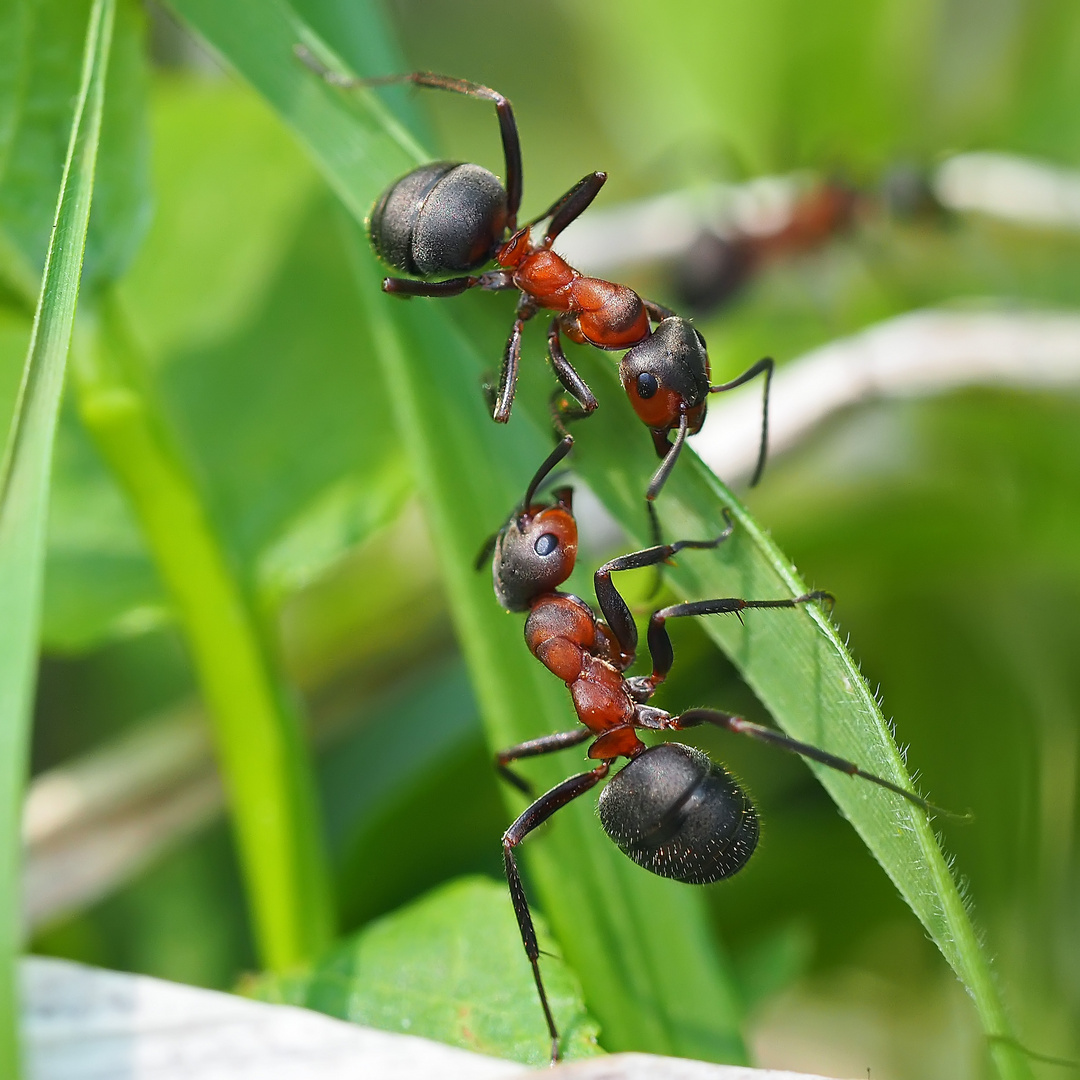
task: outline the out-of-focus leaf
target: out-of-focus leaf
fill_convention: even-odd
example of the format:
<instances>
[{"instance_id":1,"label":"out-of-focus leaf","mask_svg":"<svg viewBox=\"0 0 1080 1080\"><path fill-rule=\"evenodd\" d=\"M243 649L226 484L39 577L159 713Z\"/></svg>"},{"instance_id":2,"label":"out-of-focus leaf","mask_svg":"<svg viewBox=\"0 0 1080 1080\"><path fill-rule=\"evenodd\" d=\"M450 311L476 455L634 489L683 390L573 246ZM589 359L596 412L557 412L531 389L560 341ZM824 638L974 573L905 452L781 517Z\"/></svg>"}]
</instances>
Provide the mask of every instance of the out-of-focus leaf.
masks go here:
<instances>
[{"instance_id":1,"label":"out-of-focus leaf","mask_svg":"<svg viewBox=\"0 0 1080 1080\"><path fill-rule=\"evenodd\" d=\"M96 0L85 31L81 76L37 312L14 421L0 461L0 601L5 615L0 622L0 930L0 1073L14 1078L20 1074L15 962L21 930L18 864L21 845L21 806L35 678L52 446L75 314L94 181L114 11L112 0Z\"/></svg>"},{"instance_id":2,"label":"out-of-focus leaf","mask_svg":"<svg viewBox=\"0 0 1080 1080\"><path fill-rule=\"evenodd\" d=\"M360 1024L434 1039L482 1053L542 1066L547 1061L545 1029L529 967L520 963L521 938L503 884L484 878L465 878L449 883L404 908L373 923L330 953L308 979L275 986L271 981L258 988L259 996L273 1000L285 1000ZM570 1059L596 1054L596 1023L587 1015L575 975L565 964L551 962L544 982L553 1007L564 1020L564 1054ZM537 923L542 949L552 947L543 921Z\"/></svg>"},{"instance_id":3,"label":"out-of-focus leaf","mask_svg":"<svg viewBox=\"0 0 1080 1080\"><path fill-rule=\"evenodd\" d=\"M1079 92L1076 58L1077 9L1066 0L1037 5L996 4L969 15L944 0L828 0L809 6L794 0L761 0L753 4L691 0L673 13L662 13L648 0L626 3L563 4L572 31L590 42L589 63L605 98L595 107L622 146L649 144L637 157L670 174L674 168L695 177L724 167L733 172L766 172L807 165L878 173L898 156L928 157L947 147L994 145L1077 161L1076 119L1067 106ZM658 33L658 18L677 20Z\"/></svg>"},{"instance_id":4,"label":"out-of-focus leaf","mask_svg":"<svg viewBox=\"0 0 1080 1080\"><path fill-rule=\"evenodd\" d=\"M217 343L240 331L251 320L290 249L316 182L311 167L263 106L245 89L228 82L174 76L157 78L151 95L152 165L155 211L147 236L119 289L138 339L156 365L166 364L186 351Z\"/></svg>"},{"instance_id":5,"label":"out-of-focus leaf","mask_svg":"<svg viewBox=\"0 0 1080 1080\"><path fill-rule=\"evenodd\" d=\"M17 0L4 6L4 33L0 33L0 110L0 228L0 275L7 289L25 299L33 296L49 239L53 210L52 195L60 180L77 87L84 33L91 5L87 0ZM109 64L110 93L105 109L98 181L99 191L88 237L84 271L88 280L115 277L125 266L140 238L150 213L146 190L142 39L144 17L137 3L127 0L117 6L115 42Z\"/></svg>"},{"instance_id":6,"label":"out-of-focus leaf","mask_svg":"<svg viewBox=\"0 0 1080 1080\"><path fill-rule=\"evenodd\" d=\"M170 607L129 505L88 438L72 408L63 408L57 433L49 517L47 565L42 621L42 645L47 650L68 653L83 651L108 638L140 632L172 619Z\"/></svg>"},{"instance_id":7,"label":"out-of-focus leaf","mask_svg":"<svg viewBox=\"0 0 1080 1080\"><path fill-rule=\"evenodd\" d=\"M358 354L356 343L364 338L366 326L358 311L335 207L323 201L304 217L280 269L270 281L251 317L236 333L214 343L173 354L158 380L162 401L204 482L215 516L240 564L252 567L269 545L275 549L263 566L271 592L306 580L394 516L411 488L411 480L386 415L387 391L380 370ZM298 528L306 534L306 549L284 538Z\"/></svg>"},{"instance_id":8,"label":"out-of-focus leaf","mask_svg":"<svg viewBox=\"0 0 1080 1080\"><path fill-rule=\"evenodd\" d=\"M64 166L90 3L86 0L18 0L4 5L0 38L0 147L0 267L6 286L32 308L55 211L54 194L59 185Z\"/></svg>"},{"instance_id":9,"label":"out-of-focus leaf","mask_svg":"<svg viewBox=\"0 0 1080 1080\"><path fill-rule=\"evenodd\" d=\"M269 113L243 87L186 80L164 84L155 97L157 211L148 240L120 287L125 310L160 369L158 390L199 467L230 545L245 566L253 567L262 599L273 606L321 574L397 513L413 484L386 428L380 374L356 363L353 343L364 330L356 315L349 270L326 208L306 212L315 180L309 166ZM84 649L112 635L135 632L169 617L169 608L127 503L72 415L61 421L50 523L50 549L43 634L47 647L67 651Z\"/></svg>"}]
</instances>

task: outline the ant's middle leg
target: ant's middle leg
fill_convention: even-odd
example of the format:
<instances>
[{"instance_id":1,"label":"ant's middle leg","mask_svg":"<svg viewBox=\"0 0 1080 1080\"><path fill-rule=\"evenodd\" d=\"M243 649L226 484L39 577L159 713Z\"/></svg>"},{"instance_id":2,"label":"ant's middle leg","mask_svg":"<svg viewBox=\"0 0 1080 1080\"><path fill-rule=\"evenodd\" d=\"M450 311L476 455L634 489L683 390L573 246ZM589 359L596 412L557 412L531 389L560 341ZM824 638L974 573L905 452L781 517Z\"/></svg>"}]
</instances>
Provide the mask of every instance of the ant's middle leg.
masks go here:
<instances>
[{"instance_id":1,"label":"ant's middle leg","mask_svg":"<svg viewBox=\"0 0 1080 1080\"><path fill-rule=\"evenodd\" d=\"M554 752L583 743L594 734L589 728L581 727L570 731L551 734L520 743L499 752L495 756L495 767L502 777L527 796L532 796L532 785L508 767L511 762Z\"/></svg>"},{"instance_id":2,"label":"ant's middle leg","mask_svg":"<svg viewBox=\"0 0 1080 1080\"><path fill-rule=\"evenodd\" d=\"M594 574L594 591L605 620L615 635L622 651L633 659L637 643L637 629L626 602L616 588L611 579L611 574L619 571L644 568L661 564L683 549L714 549L729 538L735 528L726 507L723 511L726 523L725 529L716 537L708 540L682 540L669 545L658 545L619 557L601 566Z\"/></svg>"},{"instance_id":3,"label":"ant's middle leg","mask_svg":"<svg viewBox=\"0 0 1080 1080\"><path fill-rule=\"evenodd\" d=\"M551 1040L551 1063L555 1063L559 1056L559 1034L546 996L539 969L539 948L533 921L513 851L529 834L561 808L590 789L607 775L610 767L608 762L603 762L593 770L571 777L545 793L521 814L503 836L504 865L512 902L526 954L531 966Z\"/></svg>"},{"instance_id":4,"label":"ant's middle leg","mask_svg":"<svg viewBox=\"0 0 1080 1080\"><path fill-rule=\"evenodd\" d=\"M649 651L653 661L653 671L651 675L632 680L638 689L655 689L667 676L673 663L673 650L665 625L666 620L670 618L701 615L734 614L741 620L741 611L751 609L776 608L794 608L813 601L833 601L831 594L823 591L813 591L794 598L766 600L747 600L739 598L722 598L682 603L658 610L651 617L647 633Z\"/></svg>"}]
</instances>

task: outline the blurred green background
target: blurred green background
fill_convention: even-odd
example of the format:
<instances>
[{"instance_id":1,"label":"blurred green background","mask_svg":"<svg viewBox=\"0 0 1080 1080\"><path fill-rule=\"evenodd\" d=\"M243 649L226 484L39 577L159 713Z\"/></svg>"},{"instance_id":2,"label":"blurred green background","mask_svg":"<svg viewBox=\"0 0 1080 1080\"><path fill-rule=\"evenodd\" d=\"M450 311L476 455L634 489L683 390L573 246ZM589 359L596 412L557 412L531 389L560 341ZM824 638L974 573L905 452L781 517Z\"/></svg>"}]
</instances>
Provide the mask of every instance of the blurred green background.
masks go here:
<instances>
[{"instance_id":1,"label":"blurred green background","mask_svg":"<svg viewBox=\"0 0 1080 1080\"><path fill-rule=\"evenodd\" d=\"M365 333L336 201L272 111L195 43L165 7L149 9L149 157L154 213L118 292L168 424L234 564L277 634L272 649L303 696L319 750L319 784L342 931L356 929L457 875L502 873L498 838L508 822L450 624L408 465L392 430L381 373L355 362L355 341ZM774 459L748 504L808 579L838 596L836 616L936 802L975 813L975 824L945 830L1022 1042L1051 1053L1080 1056L1080 839L1075 828L1080 737L1080 398L1062 393L974 389L942 398L880 403L843 413L792 452ZM597 207L708 183L809 168L871 190L899 162L930 168L948 152L1006 150L1080 169L1080 11L1067 0L836 0L658 4L642 0L509 6L489 0L439 4L400 0L385 9L409 67L456 74L497 87L515 102L525 153L525 217L596 167L611 176ZM758 1064L839 1075L929 1079L987 1076L985 1045L959 984L879 868L800 762L702 736L752 790L764 816L761 850L743 874L707 892L718 934L734 957L748 1006L747 1035ZM69 403L62 418L51 511L43 650L32 766L41 775L199 710L192 671L136 520ZM767 353L780 361L913 307L957 302L1069 307L1080 297L1080 234L965 216L863 221L809 253L771 264L723 311L701 319L718 381ZM102 894L39 921L33 950L214 987L231 987L255 966L230 837L209 796ZM674 628L679 663L663 707L710 704L768 719L699 626ZM502 169L489 108L435 94L401 97L442 154ZM29 324L15 301L0 310L0 411L8 415ZM453 302L496 360L511 310L506 299L472 295ZM331 41L348 30L332 0L309 0L297 6ZM629 283L662 302L675 302L667 267L640 266ZM204 776L200 765L125 811L135 817ZM526 337L526 366L543 347L538 325ZM340 51L363 56L362 36Z\"/></svg>"}]
</instances>

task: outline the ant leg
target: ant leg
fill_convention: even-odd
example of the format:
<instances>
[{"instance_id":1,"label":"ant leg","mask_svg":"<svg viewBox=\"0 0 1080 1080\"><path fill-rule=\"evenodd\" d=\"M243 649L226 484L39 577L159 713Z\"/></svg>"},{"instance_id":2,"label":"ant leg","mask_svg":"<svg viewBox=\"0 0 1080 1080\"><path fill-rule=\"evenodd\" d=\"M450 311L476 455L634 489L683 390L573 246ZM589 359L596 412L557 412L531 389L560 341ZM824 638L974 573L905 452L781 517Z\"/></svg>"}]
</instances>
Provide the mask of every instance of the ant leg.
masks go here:
<instances>
[{"instance_id":1,"label":"ant leg","mask_svg":"<svg viewBox=\"0 0 1080 1080\"><path fill-rule=\"evenodd\" d=\"M766 462L768 439L768 411L770 387L775 365L772 358L765 357L731 382L709 387L709 393L717 393L735 388L751 380L764 371L765 381L763 399L761 437L758 460L749 486L756 486L760 479Z\"/></svg>"},{"instance_id":2,"label":"ant leg","mask_svg":"<svg viewBox=\"0 0 1080 1080\"><path fill-rule=\"evenodd\" d=\"M663 456L661 462L651 479L645 495L647 512L649 517L651 538L656 545L663 544L663 535L658 515L655 506L655 500L668 478L678 459L687 437L688 429L688 418L684 411L680 416L679 428L674 443L668 443L666 433L652 432L657 452ZM662 572L658 570L650 598L658 592L662 577Z\"/></svg>"},{"instance_id":3,"label":"ant leg","mask_svg":"<svg viewBox=\"0 0 1080 1080\"><path fill-rule=\"evenodd\" d=\"M382 281L383 292L404 296L445 297L456 296L476 286L488 291L495 291L516 288L512 280L512 275L503 271L493 271L482 275L452 278L436 281L424 281L406 278L388 277Z\"/></svg>"},{"instance_id":4,"label":"ant leg","mask_svg":"<svg viewBox=\"0 0 1080 1080\"><path fill-rule=\"evenodd\" d=\"M413 296L434 297L448 297L458 295L480 284L480 277L461 277L432 282L404 278L386 277L382 283L382 290L387 293L398 295L408 298Z\"/></svg>"},{"instance_id":5,"label":"ant leg","mask_svg":"<svg viewBox=\"0 0 1080 1080\"><path fill-rule=\"evenodd\" d=\"M554 370L561 384L579 403L583 416L590 415L598 406L598 402L588 386L567 359L561 345L559 323L557 318L552 320L548 333L549 356Z\"/></svg>"},{"instance_id":6,"label":"ant leg","mask_svg":"<svg viewBox=\"0 0 1080 1080\"><path fill-rule=\"evenodd\" d=\"M551 218L549 227L540 245L541 249L547 249L562 231L587 209L606 181L608 175L600 170L586 175L542 214L535 218L531 224Z\"/></svg>"},{"instance_id":7,"label":"ant leg","mask_svg":"<svg viewBox=\"0 0 1080 1080\"><path fill-rule=\"evenodd\" d=\"M582 727L571 731L547 735L518 744L495 754L495 767L502 777L527 796L532 796L532 784L507 767L511 762L554 752L577 745L594 735L588 728Z\"/></svg>"},{"instance_id":8,"label":"ant leg","mask_svg":"<svg viewBox=\"0 0 1080 1080\"><path fill-rule=\"evenodd\" d=\"M682 540L669 545L659 545L627 554L602 565L594 574L594 589L601 612L616 638L622 651L630 657L628 664L633 662L637 644L637 629L626 602L616 588L611 579L611 574L619 571L643 568L660 564L684 549L712 549L718 547L732 534L734 526L726 507L724 513L726 527L717 537L707 540Z\"/></svg>"},{"instance_id":9,"label":"ant leg","mask_svg":"<svg viewBox=\"0 0 1080 1080\"><path fill-rule=\"evenodd\" d=\"M420 72L364 78L348 76L331 70L304 45L296 44L293 50L298 59L328 83L344 89L379 86L404 82L478 98L492 102L496 108L504 154L508 200L508 228L512 233L516 228L516 217L522 199L523 173L519 135L510 101L500 93L484 85L428 72Z\"/></svg>"},{"instance_id":10,"label":"ant leg","mask_svg":"<svg viewBox=\"0 0 1080 1080\"><path fill-rule=\"evenodd\" d=\"M500 376L499 387L492 419L499 423L506 423L509 419L513 403L518 375L523 328L526 321L535 314L536 308L523 294L517 308L514 323L504 351Z\"/></svg>"},{"instance_id":11,"label":"ant leg","mask_svg":"<svg viewBox=\"0 0 1080 1080\"><path fill-rule=\"evenodd\" d=\"M741 612L748 609L771 608L794 608L812 601L833 601L831 594L821 591L814 591L795 598L767 600L746 600L738 598L723 598L682 603L658 610L651 617L647 633L648 646L653 662L653 674L641 679L641 684L654 688L665 679L673 663L673 651L665 625L667 618L702 615L736 614L742 622Z\"/></svg>"},{"instance_id":12,"label":"ant leg","mask_svg":"<svg viewBox=\"0 0 1080 1080\"><path fill-rule=\"evenodd\" d=\"M674 443L667 445L665 436L664 443L667 447L661 462L650 481L645 498L650 504L655 500L668 478L677 461L688 435L688 416L683 411L680 415L679 428Z\"/></svg>"},{"instance_id":13,"label":"ant leg","mask_svg":"<svg viewBox=\"0 0 1080 1080\"><path fill-rule=\"evenodd\" d=\"M573 437L567 434L547 457L534 475L527 489L522 506L522 510L527 510L532 503L536 491L555 467L565 458L572 448L574 443Z\"/></svg>"},{"instance_id":14,"label":"ant leg","mask_svg":"<svg viewBox=\"0 0 1080 1080\"><path fill-rule=\"evenodd\" d=\"M967 815L958 815L941 808L899 785L862 769L855 763L794 739L776 730L753 723L741 717L710 709L693 709L671 719L670 728L680 730L705 723L712 724L732 733L743 735L790 753L798 755L848 775L866 780L892 791L928 812L937 812L949 817L964 819Z\"/></svg>"},{"instance_id":15,"label":"ant leg","mask_svg":"<svg viewBox=\"0 0 1080 1080\"><path fill-rule=\"evenodd\" d=\"M577 401L571 401L561 385L553 391L549 401L549 408L553 429L558 439L570 437L566 424L568 422L580 420L590 415L592 410L587 411L580 406Z\"/></svg>"},{"instance_id":16,"label":"ant leg","mask_svg":"<svg viewBox=\"0 0 1080 1080\"><path fill-rule=\"evenodd\" d=\"M667 318L671 318L676 316L676 312L668 308L653 301L643 298L642 301L650 320L656 324Z\"/></svg>"},{"instance_id":17,"label":"ant leg","mask_svg":"<svg viewBox=\"0 0 1080 1080\"><path fill-rule=\"evenodd\" d=\"M541 796L517 818L502 838L505 870L514 911L517 919L526 955L532 967L535 982L551 1039L551 1063L555 1063L559 1056L559 1035L543 986L538 963L539 949L533 922L513 851L530 833L564 806L590 789L608 774L609 762L603 762L596 769L569 778Z\"/></svg>"}]
</instances>

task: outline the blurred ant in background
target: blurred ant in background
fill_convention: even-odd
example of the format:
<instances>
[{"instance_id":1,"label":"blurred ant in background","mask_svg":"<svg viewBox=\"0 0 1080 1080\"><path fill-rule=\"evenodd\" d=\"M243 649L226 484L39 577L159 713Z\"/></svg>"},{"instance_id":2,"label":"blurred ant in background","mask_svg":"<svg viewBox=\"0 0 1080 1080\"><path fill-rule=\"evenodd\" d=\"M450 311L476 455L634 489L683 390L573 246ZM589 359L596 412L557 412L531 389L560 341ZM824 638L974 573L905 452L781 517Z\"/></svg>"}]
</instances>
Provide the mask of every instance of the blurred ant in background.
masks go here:
<instances>
[{"instance_id":1,"label":"blurred ant in background","mask_svg":"<svg viewBox=\"0 0 1080 1080\"><path fill-rule=\"evenodd\" d=\"M854 189L837 180L825 180L799 196L786 219L771 231L749 232L736 229L724 237L708 229L703 231L673 268L673 286L676 294L689 310L698 315L714 311L730 303L763 268L772 263L815 250L849 229L853 223L859 199Z\"/></svg>"},{"instance_id":2,"label":"blurred ant in background","mask_svg":"<svg viewBox=\"0 0 1080 1080\"><path fill-rule=\"evenodd\" d=\"M607 834L630 859L655 874L691 884L708 884L733 875L747 863L760 835L757 811L732 775L700 750L674 742L647 747L638 731L669 732L708 724L751 738L881 786L928 811L938 809L919 796L844 759L734 715L711 709L693 709L676 716L647 704L672 667L674 655L665 624L670 618L741 613L750 609L789 608L833 599L819 590L796 597L764 600L721 598L676 604L652 612L646 633L652 673L630 677L624 673L635 662L639 634L629 609L610 578L613 573L657 565L686 549L715 549L732 534L732 522L714 539L680 541L634 552L607 562L594 573L594 589L602 620L585 600L557 590L574 569L578 541L570 488L555 489L552 502L535 502L536 490L572 449L573 437L566 436L535 473L521 503L494 540L493 583L497 600L509 612L528 612L524 630L529 651L567 685L582 727L529 740L496 754L496 765L502 776L530 797L531 786L508 767L514 762L592 741L586 755L598 765L571 777L539 797L517 818L503 836L504 864L513 906L550 1035L552 1061L558 1060L559 1036L540 975L537 938L514 853L516 846L557 811L605 779L617 757L629 761L607 784L599 798L599 818Z\"/></svg>"},{"instance_id":3,"label":"blurred ant in background","mask_svg":"<svg viewBox=\"0 0 1080 1080\"><path fill-rule=\"evenodd\" d=\"M504 424L510 417L517 381L524 324L542 309L556 313L548 328L548 355L558 380L577 405L553 397L555 430L565 433L564 420L589 416L598 406L595 396L564 354L561 337L606 350L627 350L620 364L620 379L635 411L650 430L661 463L648 484L646 499L654 534L659 539L659 525L652 505L671 471L688 436L697 432L704 421L708 395L732 389L764 373L765 387L759 457L752 484L759 479L766 459L768 393L774 361L763 358L730 382L710 386L710 366L705 340L688 321L621 284L582 275L551 249L559 234L589 207L608 178L603 171L587 174L540 215L519 228L518 215L524 187L519 135L511 104L501 93L480 84L426 72L357 79L329 71L305 46L297 45L295 54L326 81L341 88L370 87L405 82L493 102L497 113L505 163L505 186L489 171L475 164L443 161L424 164L390 184L374 204L368 222L369 237L378 257L410 278L387 277L382 290L400 296L452 297L473 288L519 293L513 325L504 351L492 419ZM444 277L474 270L493 260L499 268L476 275ZM538 242L532 241L532 228L545 220L548 227Z\"/></svg>"},{"instance_id":4,"label":"blurred ant in background","mask_svg":"<svg viewBox=\"0 0 1080 1080\"><path fill-rule=\"evenodd\" d=\"M935 197L927 173L911 165L897 164L887 170L876 190L860 189L836 177L821 179L795 197L786 215L767 229L735 225L722 235L713 228L704 228L671 266L672 288L682 305L694 315L701 316L726 308L766 267L816 251L853 230L860 219L887 218L909 222L917 220L939 224L947 223L950 215Z\"/></svg>"}]
</instances>

